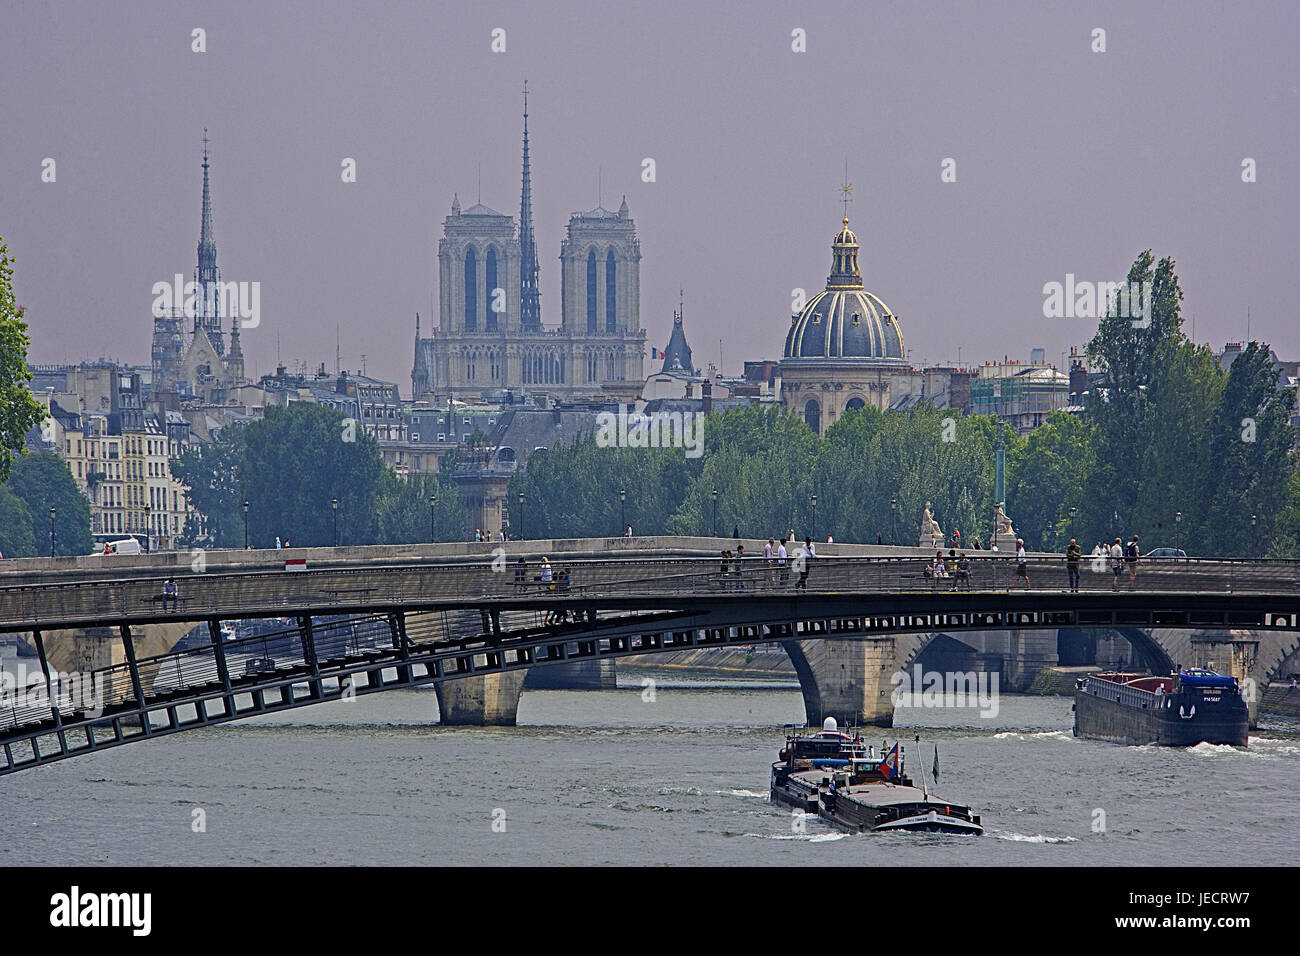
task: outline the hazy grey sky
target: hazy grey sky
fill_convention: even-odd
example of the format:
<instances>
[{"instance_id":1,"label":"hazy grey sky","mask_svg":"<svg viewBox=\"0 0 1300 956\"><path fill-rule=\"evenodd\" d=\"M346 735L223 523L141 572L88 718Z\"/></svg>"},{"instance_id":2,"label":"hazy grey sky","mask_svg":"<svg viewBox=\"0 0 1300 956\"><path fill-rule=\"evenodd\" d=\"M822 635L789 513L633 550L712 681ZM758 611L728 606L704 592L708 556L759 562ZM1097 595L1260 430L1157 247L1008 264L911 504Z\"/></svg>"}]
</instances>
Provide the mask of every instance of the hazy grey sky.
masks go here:
<instances>
[{"instance_id":1,"label":"hazy grey sky","mask_svg":"<svg viewBox=\"0 0 1300 956\"><path fill-rule=\"evenodd\" d=\"M0 24L0 231L17 259L16 287L32 327L34 362L102 357L149 362L152 284L194 270L199 226L202 128L210 128L216 241L224 279L261 282L261 326L242 333L250 374L273 370L278 336L283 360L333 364L337 323L345 366L397 381L409 394L414 312L426 320L437 293L436 244L454 192L472 204L481 163L483 203L518 215L522 87L527 78L544 323L559 324L559 246L570 213L596 206L598 169L610 209L626 194L641 242L641 320L656 347L666 344L679 285L696 362L717 361L721 338L725 371L738 373L741 360L780 357L794 288L824 287L846 157L865 284L897 312L914 362L1021 357L1039 345L1053 358L1092 335L1095 319L1044 319L1042 286L1072 273L1088 281L1119 280L1141 249L1174 257L1199 342L1245 338L1248 305L1253 335L1300 359L1297 80L1298 3L703 3L36 3L7 0ZM341 182L342 158L357 159L358 183ZM191 52L193 28L206 29L207 53ZM957 182L939 181L944 158L956 159ZM506 53L490 52L491 31L506 30ZM56 159L57 182L40 181L44 158ZM1257 161L1257 183L1241 182L1245 157ZM641 182L643 158L655 159L657 182ZM793 29L806 30L807 53L791 51ZM1106 30L1106 53L1091 52L1096 27Z\"/></svg>"}]
</instances>

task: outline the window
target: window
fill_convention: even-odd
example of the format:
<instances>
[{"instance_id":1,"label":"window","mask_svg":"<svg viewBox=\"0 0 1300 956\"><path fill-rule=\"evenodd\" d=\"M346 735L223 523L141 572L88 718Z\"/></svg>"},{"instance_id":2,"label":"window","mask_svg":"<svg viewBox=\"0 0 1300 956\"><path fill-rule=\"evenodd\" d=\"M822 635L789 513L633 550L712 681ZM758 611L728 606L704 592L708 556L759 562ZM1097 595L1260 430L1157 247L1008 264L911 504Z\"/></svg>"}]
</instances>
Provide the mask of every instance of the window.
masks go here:
<instances>
[{"instance_id":1,"label":"window","mask_svg":"<svg viewBox=\"0 0 1300 956\"><path fill-rule=\"evenodd\" d=\"M495 309L496 301L495 291L497 287L497 259L495 249L489 248L486 258L485 279L485 297L487 304L485 330L489 332L497 332L498 324L498 313Z\"/></svg>"},{"instance_id":2,"label":"window","mask_svg":"<svg viewBox=\"0 0 1300 956\"><path fill-rule=\"evenodd\" d=\"M616 300L616 273L617 269L614 254L612 249L607 252L605 273L606 293L606 332L611 333L616 332L617 326L616 317L617 313Z\"/></svg>"},{"instance_id":3,"label":"window","mask_svg":"<svg viewBox=\"0 0 1300 956\"><path fill-rule=\"evenodd\" d=\"M411 440L417 442L419 441L419 432L411 432Z\"/></svg>"},{"instance_id":4,"label":"window","mask_svg":"<svg viewBox=\"0 0 1300 956\"><path fill-rule=\"evenodd\" d=\"M587 262L587 330L589 334L597 333L597 279L596 258L594 250L590 250Z\"/></svg>"},{"instance_id":5,"label":"window","mask_svg":"<svg viewBox=\"0 0 1300 956\"><path fill-rule=\"evenodd\" d=\"M445 433L439 433L436 441L442 442L446 442L446 437Z\"/></svg>"},{"instance_id":6,"label":"window","mask_svg":"<svg viewBox=\"0 0 1300 956\"><path fill-rule=\"evenodd\" d=\"M477 331L477 271L476 254L474 248L470 247L466 250L465 265L465 280L464 284L465 294L465 330L470 331Z\"/></svg>"}]
</instances>

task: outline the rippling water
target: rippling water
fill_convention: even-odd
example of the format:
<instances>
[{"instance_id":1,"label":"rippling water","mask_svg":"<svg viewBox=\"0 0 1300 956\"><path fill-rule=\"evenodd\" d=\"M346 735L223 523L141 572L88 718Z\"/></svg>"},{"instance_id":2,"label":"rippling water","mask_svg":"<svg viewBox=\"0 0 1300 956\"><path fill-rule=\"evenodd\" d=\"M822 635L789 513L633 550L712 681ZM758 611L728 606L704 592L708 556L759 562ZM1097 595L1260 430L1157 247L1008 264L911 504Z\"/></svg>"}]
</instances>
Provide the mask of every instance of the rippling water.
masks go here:
<instances>
[{"instance_id":1,"label":"rippling water","mask_svg":"<svg viewBox=\"0 0 1300 956\"><path fill-rule=\"evenodd\" d=\"M1073 738L1069 699L1003 695L997 718L982 720L976 710L899 710L897 733L909 747L916 733L927 771L939 745L941 778L937 791L982 813L987 833L983 838L937 835L846 835L812 819L796 833L790 812L767 802L769 767L782 741L782 724L803 721L802 698L796 688L770 685L723 686L660 675L654 701L644 701L638 673L616 692L535 691L523 695L517 728L444 728L436 726L436 698L431 690L396 691L137 744L0 779L0 864L689 864L1187 864L1212 846L1214 864L1292 864L1300 847L1294 820L1299 819L1300 726L1280 721L1254 733L1246 750L1202 745L1193 748L1127 747ZM206 832L192 832L196 808L206 816ZM1105 832L1093 832L1097 809L1105 812ZM505 832L492 829L504 813Z\"/></svg>"}]
</instances>

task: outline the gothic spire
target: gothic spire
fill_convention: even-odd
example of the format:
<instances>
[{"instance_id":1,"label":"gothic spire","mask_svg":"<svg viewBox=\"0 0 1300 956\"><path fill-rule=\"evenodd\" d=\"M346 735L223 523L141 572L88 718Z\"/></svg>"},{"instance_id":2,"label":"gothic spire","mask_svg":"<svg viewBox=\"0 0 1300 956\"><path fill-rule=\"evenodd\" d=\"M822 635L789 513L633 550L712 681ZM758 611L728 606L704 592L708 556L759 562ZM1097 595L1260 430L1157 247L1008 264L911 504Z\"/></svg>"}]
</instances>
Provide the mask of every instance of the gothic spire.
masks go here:
<instances>
[{"instance_id":1,"label":"gothic spire","mask_svg":"<svg viewBox=\"0 0 1300 956\"><path fill-rule=\"evenodd\" d=\"M539 266L533 230L531 203L531 178L528 133L527 85L525 80L524 89L523 161L520 222L521 323L524 330L532 331L540 329L541 323L540 311Z\"/></svg>"},{"instance_id":2,"label":"gothic spire","mask_svg":"<svg viewBox=\"0 0 1300 956\"><path fill-rule=\"evenodd\" d=\"M224 344L220 319L219 276L216 247L213 228L210 186L207 130L205 127L203 142L203 173L201 231L197 249L197 266L195 278L197 290L195 309L195 333L201 328L207 332L218 352L224 354Z\"/></svg>"}]
</instances>

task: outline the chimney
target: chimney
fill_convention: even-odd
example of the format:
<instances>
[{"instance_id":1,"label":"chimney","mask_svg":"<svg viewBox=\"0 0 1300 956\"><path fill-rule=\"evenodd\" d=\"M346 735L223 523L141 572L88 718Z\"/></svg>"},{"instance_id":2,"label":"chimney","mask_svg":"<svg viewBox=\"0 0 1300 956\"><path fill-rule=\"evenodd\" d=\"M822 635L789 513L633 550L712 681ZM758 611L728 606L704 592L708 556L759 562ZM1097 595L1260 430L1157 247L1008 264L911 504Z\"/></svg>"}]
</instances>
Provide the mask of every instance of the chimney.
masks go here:
<instances>
[{"instance_id":1,"label":"chimney","mask_svg":"<svg viewBox=\"0 0 1300 956\"><path fill-rule=\"evenodd\" d=\"M702 383L702 410L705 415L711 414L712 409L712 382L707 380Z\"/></svg>"}]
</instances>

